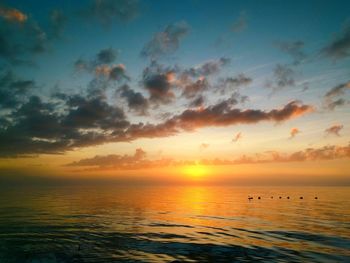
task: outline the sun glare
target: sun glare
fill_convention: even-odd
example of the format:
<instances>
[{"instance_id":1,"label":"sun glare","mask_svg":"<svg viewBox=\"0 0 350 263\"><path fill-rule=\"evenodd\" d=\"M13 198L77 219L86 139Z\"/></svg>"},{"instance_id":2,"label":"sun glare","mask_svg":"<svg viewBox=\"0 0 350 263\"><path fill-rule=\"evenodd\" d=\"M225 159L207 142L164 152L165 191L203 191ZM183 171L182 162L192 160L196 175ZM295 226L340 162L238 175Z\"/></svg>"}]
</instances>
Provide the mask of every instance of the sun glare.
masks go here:
<instances>
[{"instance_id":1,"label":"sun glare","mask_svg":"<svg viewBox=\"0 0 350 263\"><path fill-rule=\"evenodd\" d=\"M205 166L198 164L194 164L196 165L191 165L185 166L183 170L186 175L192 177L196 178L198 177L202 177L208 174L208 168Z\"/></svg>"}]
</instances>

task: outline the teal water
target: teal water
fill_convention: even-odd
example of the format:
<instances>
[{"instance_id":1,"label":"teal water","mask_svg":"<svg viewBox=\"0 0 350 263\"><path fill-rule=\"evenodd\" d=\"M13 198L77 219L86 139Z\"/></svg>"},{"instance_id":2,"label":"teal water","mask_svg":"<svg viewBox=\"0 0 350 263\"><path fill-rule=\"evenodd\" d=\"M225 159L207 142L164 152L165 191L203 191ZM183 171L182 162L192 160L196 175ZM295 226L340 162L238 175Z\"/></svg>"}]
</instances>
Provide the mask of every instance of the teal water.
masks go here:
<instances>
[{"instance_id":1,"label":"teal water","mask_svg":"<svg viewBox=\"0 0 350 263\"><path fill-rule=\"evenodd\" d=\"M0 263L18 262L22 263L55 262L243 262L255 262L259 260L271 262L350 262L350 188L330 187L303 187L295 188L279 187L195 187L105 186L87 187L59 186L61 187L21 188L9 188L0 190ZM254 198L249 202L248 195Z\"/></svg>"}]
</instances>

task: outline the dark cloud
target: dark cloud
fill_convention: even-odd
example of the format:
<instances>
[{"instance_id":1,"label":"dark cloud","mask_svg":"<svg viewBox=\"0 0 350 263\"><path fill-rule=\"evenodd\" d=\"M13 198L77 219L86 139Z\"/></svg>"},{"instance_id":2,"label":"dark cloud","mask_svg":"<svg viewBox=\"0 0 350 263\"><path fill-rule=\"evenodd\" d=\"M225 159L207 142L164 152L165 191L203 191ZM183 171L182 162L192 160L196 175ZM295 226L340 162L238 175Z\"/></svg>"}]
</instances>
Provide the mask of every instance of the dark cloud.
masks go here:
<instances>
[{"instance_id":1,"label":"dark cloud","mask_svg":"<svg viewBox=\"0 0 350 263\"><path fill-rule=\"evenodd\" d=\"M0 78L0 109L12 109L18 107L25 97L29 92L31 90L36 86L34 80L25 80L18 78L12 71L6 71Z\"/></svg>"},{"instance_id":2,"label":"dark cloud","mask_svg":"<svg viewBox=\"0 0 350 263\"><path fill-rule=\"evenodd\" d=\"M272 92L276 92L278 91L286 88L295 86L295 81L296 73L292 67L288 65L277 64L273 72L273 79L267 83L267 87L272 89Z\"/></svg>"},{"instance_id":3,"label":"dark cloud","mask_svg":"<svg viewBox=\"0 0 350 263\"><path fill-rule=\"evenodd\" d=\"M87 72L95 75L95 78L103 78L106 80L121 82L129 81L130 79L126 72L126 68L124 64L112 64L117 58L118 52L112 48L107 48L101 50L96 54L94 58L90 59L78 58L74 63L74 67L77 72ZM103 83L108 86L108 82L94 79L91 81L95 83L98 82Z\"/></svg>"},{"instance_id":4,"label":"dark cloud","mask_svg":"<svg viewBox=\"0 0 350 263\"><path fill-rule=\"evenodd\" d=\"M199 95L199 96L195 98L191 101L190 100L189 107L193 108L194 106L194 108L203 107L205 102L205 97L203 95Z\"/></svg>"},{"instance_id":5,"label":"dark cloud","mask_svg":"<svg viewBox=\"0 0 350 263\"><path fill-rule=\"evenodd\" d=\"M21 156L48 153L61 153L81 147L100 144L110 141L112 132L117 134L122 132L129 124L123 111L118 107L109 105L104 97L86 97L79 95L56 94L53 98L56 101L44 101L39 97L34 95L30 97L17 108L12 111L8 116L6 123L0 126L0 156Z\"/></svg>"},{"instance_id":6,"label":"dark cloud","mask_svg":"<svg viewBox=\"0 0 350 263\"><path fill-rule=\"evenodd\" d=\"M231 59L226 57L222 57L216 60L211 60L200 65L199 66L184 70L182 74L185 77L191 76L192 77L207 77L211 75L219 73L222 69L224 67L230 64L231 60Z\"/></svg>"},{"instance_id":7,"label":"dark cloud","mask_svg":"<svg viewBox=\"0 0 350 263\"><path fill-rule=\"evenodd\" d=\"M279 42L275 43L276 47L282 51L289 55L293 58L293 64L296 65L300 64L303 60L305 60L307 56L305 52L303 50L305 43L302 41L295 41L293 42Z\"/></svg>"},{"instance_id":8,"label":"dark cloud","mask_svg":"<svg viewBox=\"0 0 350 263\"><path fill-rule=\"evenodd\" d=\"M233 23L231 27L231 31L236 33L244 31L247 27L247 16L245 12L241 12L237 20Z\"/></svg>"},{"instance_id":9,"label":"dark cloud","mask_svg":"<svg viewBox=\"0 0 350 263\"><path fill-rule=\"evenodd\" d=\"M344 95L345 91L348 89L350 89L350 80L349 82L343 83L338 85L334 87L325 94L325 98L333 98L339 96Z\"/></svg>"},{"instance_id":10,"label":"dark cloud","mask_svg":"<svg viewBox=\"0 0 350 263\"><path fill-rule=\"evenodd\" d=\"M136 18L139 12L139 0L92 0L88 8L82 12L84 17L87 19L93 19L105 26L110 26L113 22L117 21L128 22Z\"/></svg>"},{"instance_id":11,"label":"dark cloud","mask_svg":"<svg viewBox=\"0 0 350 263\"><path fill-rule=\"evenodd\" d=\"M324 105L327 109L332 110L333 110L337 107L342 106L349 103L349 100L345 99L344 97L346 90L349 90L350 88L350 81L348 81L348 82L340 84L334 87L327 92L324 96Z\"/></svg>"},{"instance_id":12,"label":"dark cloud","mask_svg":"<svg viewBox=\"0 0 350 263\"><path fill-rule=\"evenodd\" d=\"M16 65L21 64L31 64L34 55L45 52L49 49L49 42L46 34L37 23L37 22L32 19L27 19L26 15L14 12L13 19L6 15L0 13L0 58L5 62Z\"/></svg>"},{"instance_id":13,"label":"dark cloud","mask_svg":"<svg viewBox=\"0 0 350 263\"><path fill-rule=\"evenodd\" d=\"M197 81L189 83L190 84L185 85L183 90L182 95L183 96L188 99L192 99L203 92L204 91L208 89L209 85L208 81L204 78L199 78Z\"/></svg>"},{"instance_id":14,"label":"dark cloud","mask_svg":"<svg viewBox=\"0 0 350 263\"><path fill-rule=\"evenodd\" d=\"M103 167L110 167L122 169L133 169L133 167L139 166L142 162L146 156L146 152L144 151L140 148L137 148L133 156L125 155L117 155L113 154L105 156L98 156L98 155L92 158L83 159L66 165L67 166L97 166L102 168Z\"/></svg>"},{"instance_id":15,"label":"dark cloud","mask_svg":"<svg viewBox=\"0 0 350 263\"><path fill-rule=\"evenodd\" d=\"M149 105L148 100L144 97L142 93L138 92L136 92L127 85L124 85L119 88L118 92L119 92L121 97L126 99L129 108L134 111L141 115L147 115L147 113Z\"/></svg>"},{"instance_id":16,"label":"dark cloud","mask_svg":"<svg viewBox=\"0 0 350 263\"><path fill-rule=\"evenodd\" d=\"M107 48L101 50L96 54L94 58L88 59L81 58L77 59L74 63L75 70L79 71L96 72L104 72L102 71L109 72L111 69L111 63L115 62L115 59L116 61L118 55L118 51L112 48Z\"/></svg>"},{"instance_id":17,"label":"dark cloud","mask_svg":"<svg viewBox=\"0 0 350 263\"><path fill-rule=\"evenodd\" d=\"M328 135L333 135L331 134L338 136L340 136L339 132L343 129L343 125L334 125L330 127L325 130L325 133Z\"/></svg>"},{"instance_id":18,"label":"dark cloud","mask_svg":"<svg viewBox=\"0 0 350 263\"><path fill-rule=\"evenodd\" d=\"M345 58L349 56L350 56L350 23L347 23L349 24L345 25L341 33L337 34L339 35L329 43L321 50L321 54L322 54L336 61L337 60Z\"/></svg>"},{"instance_id":19,"label":"dark cloud","mask_svg":"<svg viewBox=\"0 0 350 263\"><path fill-rule=\"evenodd\" d=\"M120 65L112 66L109 73L109 79L117 81L128 80L130 80L129 76L126 73L126 69L124 65L122 64L118 64Z\"/></svg>"},{"instance_id":20,"label":"dark cloud","mask_svg":"<svg viewBox=\"0 0 350 263\"><path fill-rule=\"evenodd\" d=\"M56 9L55 9L50 12L49 17L51 28L52 32L51 33L53 38L61 38L63 34L65 25L66 25L67 19L62 10Z\"/></svg>"},{"instance_id":21,"label":"dark cloud","mask_svg":"<svg viewBox=\"0 0 350 263\"><path fill-rule=\"evenodd\" d=\"M313 110L311 106L301 104L295 101L290 102L280 109L275 109L268 111L256 110L250 109L244 110L233 108L235 102L231 98L217 104L205 108L193 109L187 109L180 114L172 117L162 123L156 125L150 124L145 124L131 125L125 134L125 140L134 140L138 138L144 138L165 137L174 135L184 131L193 131L200 128L207 127L220 127L241 124L251 124L263 121L282 122L305 114Z\"/></svg>"},{"instance_id":22,"label":"dark cloud","mask_svg":"<svg viewBox=\"0 0 350 263\"><path fill-rule=\"evenodd\" d=\"M189 27L186 22L182 21L180 22L174 23L167 26L163 31L156 33L153 37L143 48L141 52L141 56L148 57L154 59L164 55L171 54L176 51L179 47L181 41L189 32Z\"/></svg>"},{"instance_id":23,"label":"dark cloud","mask_svg":"<svg viewBox=\"0 0 350 263\"><path fill-rule=\"evenodd\" d=\"M96 54L97 59L96 59L98 64L108 64L112 63L116 60L118 52L112 48L107 48L99 51L97 55Z\"/></svg>"},{"instance_id":24,"label":"dark cloud","mask_svg":"<svg viewBox=\"0 0 350 263\"><path fill-rule=\"evenodd\" d=\"M236 90L237 88L251 84L253 80L249 77L242 73L234 77L230 77L224 78L219 79L217 86L216 84L216 89L222 93L226 93L228 91Z\"/></svg>"},{"instance_id":25,"label":"dark cloud","mask_svg":"<svg viewBox=\"0 0 350 263\"><path fill-rule=\"evenodd\" d=\"M145 68L143 72L142 83L145 89L149 92L150 96L150 101L156 104L167 104L173 101L175 97L174 93L173 93L172 89L174 85L175 75L176 69L166 68L153 61L150 66Z\"/></svg>"}]
</instances>

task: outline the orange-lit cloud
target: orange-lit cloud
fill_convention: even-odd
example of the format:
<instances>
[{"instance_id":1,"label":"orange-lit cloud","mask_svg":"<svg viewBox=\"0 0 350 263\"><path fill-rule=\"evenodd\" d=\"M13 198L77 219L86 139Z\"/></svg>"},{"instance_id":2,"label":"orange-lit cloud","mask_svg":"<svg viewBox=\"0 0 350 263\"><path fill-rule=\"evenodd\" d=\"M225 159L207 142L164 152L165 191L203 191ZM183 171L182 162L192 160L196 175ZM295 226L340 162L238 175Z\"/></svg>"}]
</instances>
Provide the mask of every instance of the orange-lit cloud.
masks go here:
<instances>
[{"instance_id":1,"label":"orange-lit cloud","mask_svg":"<svg viewBox=\"0 0 350 263\"><path fill-rule=\"evenodd\" d=\"M295 137L296 135L300 133L300 130L297 128L292 128L290 132L290 137L291 139Z\"/></svg>"},{"instance_id":2,"label":"orange-lit cloud","mask_svg":"<svg viewBox=\"0 0 350 263\"><path fill-rule=\"evenodd\" d=\"M2 7L4 6L0 7L0 16L9 21L13 22L22 23L26 21L27 19L27 15L20 11L20 10L13 8Z\"/></svg>"},{"instance_id":3,"label":"orange-lit cloud","mask_svg":"<svg viewBox=\"0 0 350 263\"><path fill-rule=\"evenodd\" d=\"M331 160L347 158L350 158L350 143L345 146L330 145L332 146L324 146L320 148L308 148L288 154L275 151L269 151L261 153L257 153L251 156L243 155L235 159L230 160L217 158L213 159L202 159L198 161L186 160L165 159L151 160L146 158L146 153L141 149L136 149L135 154L131 156L127 155L118 155L96 156L92 158L83 159L79 161L68 164L65 166L72 167L94 167L98 169L134 170L137 169L158 168L166 166L179 166L199 164L202 165L211 165L211 166L248 164L263 163L299 162L310 161Z\"/></svg>"},{"instance_id":4,"label":"orange-lit cloud","mask_svg":"<svg viewBox=\"0 0 350 263\"><path fill-rule=\"evenodd\" d=\"M325 130L325 133L328 135L333 135L331 134L338 136L340 136L339 132L343 129L343 125L334 125L330 127Z\"/></svg>"},{"instance_id":5,"label":"orange-lit cloud","mask_svg":"<svg viewBox=\"0 0 350 263\"><path fill-rule=\"evenodd\" d=\"M146 124L131 125L128 130L124 133L125 137L124 140L134 140L138 138L149 138L170 136L181 132L182 131L193 131L199 128L216 126L217 127L221 127L239 124L251 124L265 121L282 122L302 115L313 110L312 106L301 104L295 101L290 102L280 109L274 109L269 111L255 110L251 109L243 110L232 107L229 101L224 101L215 105L199 109L187 109L179 115L175 115L175 116L158 125Z\"/></svg>"},{"instance_id":6,"label":"orange-lit cloud","mask_svg":"<svg viewBox=\"0 0 350 263\"><path fill-rule=\"evenodd\" d=\"M236 142L242 138L242 136L241 132L240 132L236 134L232 140L232 142Z\"/></svg>"}]
</instances>

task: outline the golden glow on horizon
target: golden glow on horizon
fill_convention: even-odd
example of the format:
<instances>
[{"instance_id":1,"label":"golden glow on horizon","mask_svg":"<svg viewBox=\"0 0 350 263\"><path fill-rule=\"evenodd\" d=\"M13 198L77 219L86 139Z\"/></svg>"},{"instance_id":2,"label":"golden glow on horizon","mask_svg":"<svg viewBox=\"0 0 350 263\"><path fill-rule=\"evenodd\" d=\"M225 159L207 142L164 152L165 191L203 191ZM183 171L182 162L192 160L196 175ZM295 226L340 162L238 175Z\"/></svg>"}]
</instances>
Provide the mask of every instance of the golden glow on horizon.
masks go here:
<instances>
[{"instance_id":1,"label":"golden glow on horizon","mask_svg":"<svg viewBox=\"0 0 350 263\"><path fill-rule=\"evenodd\" d=\"M183 173L188 176L194 178L200 178L209 174L209 167L207 166L202 165L198 164L193 164L195 165L188 165L183 167Z\"/></svg>"}]
</instances>

